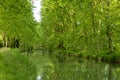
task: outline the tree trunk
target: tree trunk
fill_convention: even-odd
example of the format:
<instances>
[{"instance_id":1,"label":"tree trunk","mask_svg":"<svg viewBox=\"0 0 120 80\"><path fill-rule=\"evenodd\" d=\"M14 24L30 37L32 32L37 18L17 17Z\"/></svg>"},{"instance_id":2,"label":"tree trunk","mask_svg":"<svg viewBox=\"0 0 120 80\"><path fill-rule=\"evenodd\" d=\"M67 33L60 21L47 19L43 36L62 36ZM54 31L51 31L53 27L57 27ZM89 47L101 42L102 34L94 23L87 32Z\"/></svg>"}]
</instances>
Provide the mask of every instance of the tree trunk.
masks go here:
<instances>
[{"instance_id":1,"label":"tree trunk","mask_svg":"<svg viewBox=\"0 0 120 80\"><path fill-rule=\"evenodd\" d=\"M95 4L94 0L91 0L91 21L92 31L93 35L92 33L93 37L92 35L93 40L92 38L92 44L94 47L93 46L93 51L96 53L98 53L97 44L99 44L95 41L97 41L96 37L97 37L96 31L95 18L95 11L94 10Z\"/></svg>"},{"instance_id":2,"label":"tree trunk","mask_svg":"<svg viewBox=\"0 0 120 80\"><path fill-rule=\"evenodd\" d=\"M3 47L7 47L7 41L6 34L5 32L2 36L3 42Z\"/></svg>"},{"instance_id":3,"label":"tree trunk","mask_svg":"<svg viewBox=\"0 0 120 80\"><path fill-rule=\"evenodd\" d=\"M106 17L107 21L106 32L108 43L108 50L110 53L113 52L112 37L112 32L110 20L110 0L107 0L107 5L108 9L107 7L107 13Z\"/></svg>"}]
</instances>

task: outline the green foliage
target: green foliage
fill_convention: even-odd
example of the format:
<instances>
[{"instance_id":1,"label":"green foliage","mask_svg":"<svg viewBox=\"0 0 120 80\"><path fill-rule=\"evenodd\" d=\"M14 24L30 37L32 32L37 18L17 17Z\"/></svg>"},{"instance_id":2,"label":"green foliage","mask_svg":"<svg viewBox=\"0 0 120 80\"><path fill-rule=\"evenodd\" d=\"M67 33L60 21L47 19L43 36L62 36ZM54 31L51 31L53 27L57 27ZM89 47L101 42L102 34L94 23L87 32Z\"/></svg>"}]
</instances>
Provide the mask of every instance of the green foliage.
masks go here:
<instances>
[{"instance_id":1,"label":"green foliage","mask_svg":"<svg viewBox=\"0 0 120 80\"><path fill-rule=\"evenodd\" d=\"M41 28L42 34L45 36L42 36L43 42L43 44L46 48L48 50L52 53L60 51L60 53L66 53L75 54L77 53L87 55L87 54L92 55L99 55L103 53L119 53L120 48L119 47L120 38L119 37L119 17L120 19L119 12L119 7L120 1L116 0L109 0L105 1L97 0L85 0L87 1L79 0L68 0L64 1L62 0L56 1L58 0L54 0L48 1L50 0L46 0L42 1L42 9L41 13L42 17L41 22Z\"/></svg>"},{"instance_id":2,"label":"green foliage","mask_svg":"<svg viewBox=\"0 0 120 80\"><path fill-rule=\"evenodd\" d=\"M10 52L4 53L0 53L0 63L1 61L0 66L0 70L1 68L0 73L0 79L3 80L22 80L20 79L25 80L36 80L36 73L35 66L31 64L31 63L28 58L20 53L19 52L18 50L11 50Z\"/></svg>"},{"instance_id":3,"label":"green foliage","mask_svg":"<svg viewBox=\"0 0 120 80\"><path fill-rule=\"evenodd\" d=\"M8 42L8 44L11 48L11 45L14 45L14 39L18 38L19 36L19 41L20 45L18 46L22 47L24 45L29 45L29 46L33 45L36 40L35 38L36 38L35 34L36 35L35 27L37 24L34 20L32 9L32 5L30 1L31 0L3 0L5 1L0 1L0 11L1 9L0 16L0 30L2 30L2 35L6 35L5 36Z\"/></svg>"}]
</instances>

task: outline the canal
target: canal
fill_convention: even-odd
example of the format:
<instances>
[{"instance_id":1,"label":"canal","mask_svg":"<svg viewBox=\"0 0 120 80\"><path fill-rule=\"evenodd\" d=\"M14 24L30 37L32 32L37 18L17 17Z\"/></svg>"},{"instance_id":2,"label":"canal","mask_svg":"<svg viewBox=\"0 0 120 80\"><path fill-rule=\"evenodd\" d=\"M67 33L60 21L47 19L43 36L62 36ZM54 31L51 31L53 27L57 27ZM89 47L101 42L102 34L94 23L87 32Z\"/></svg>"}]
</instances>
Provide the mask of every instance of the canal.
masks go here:
<instances>
[{"instance_id":1,"label":"canal","mask_svg":"<svg viewBox=\"0 0 120 80\"><path fill-rule=\"evenodd\" d=\"M93 60L81 59L70 59L63 62L60 62L57 58L53 57L55 58L48 56L50 55L42 54L37 54L39 55L34 55L34 60L33 60L37 67L37 80L120 80L120 65L118 64L105 63L101 62L97 62Z\"/></svg>"}]
</instances>

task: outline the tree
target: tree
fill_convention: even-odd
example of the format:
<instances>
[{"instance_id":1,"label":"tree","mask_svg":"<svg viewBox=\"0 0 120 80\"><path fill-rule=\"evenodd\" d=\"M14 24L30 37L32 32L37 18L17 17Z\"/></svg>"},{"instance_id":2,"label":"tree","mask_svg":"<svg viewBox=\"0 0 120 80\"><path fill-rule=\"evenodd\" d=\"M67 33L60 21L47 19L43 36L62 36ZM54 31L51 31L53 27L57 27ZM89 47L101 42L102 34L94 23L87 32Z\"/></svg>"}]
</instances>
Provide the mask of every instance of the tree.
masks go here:
<instances>
[{"instance_id":1,"label":"tree","mask_svg":"<svg viewBox=\"0 0 120 80\"><path fill-rule=\"evenodd\" d=\"M118 40L117 35L119 35L118 29L119 22L119 18L120 16L116 16L116 14L119 14L119 9L118 9L120 2L117 0L104 0L106 1L98 0L85 0L87 1L79 0L73 0L75 1L68 0L64 1L62 0L56 1L58 0L54 0L48 1L50 0L46 0L42 1L42 8L41 15L42 13L41 26L42 30L41 31L44 36L42 37L44 41L43 42L44 46L48 49L53 51L51 52L62 51L62 53L73 53L71 54L79 53L85 55L99 55L109 53L117 52L119 49L119 42L120 41L116 42Z\"/></svg>"},{"instance_id":2,"label":"tree","mask_svg":"<svg viewBox=\"0 0 120 80\"><path fill-rule=\"evenodd\" d=\"M7 46L14 47L23 47L23 45L31 46L33 43L35 39L35 34L36 34L35 30L36 22L34 20L32 9L32 5L30 1L28 0L3 0L5 1L0 1L0 11L1 9L0 16L1 14L0 18L1 22L0 21L1 25L0 24L1 28L0 28L3 32L3 34L5 38L4 40L7 39L7 41L3 41L6 43L7 42L9 43L5 46L9 45ZM19 45L14 44L18 41Z\"/></svg>"}]
</instances>

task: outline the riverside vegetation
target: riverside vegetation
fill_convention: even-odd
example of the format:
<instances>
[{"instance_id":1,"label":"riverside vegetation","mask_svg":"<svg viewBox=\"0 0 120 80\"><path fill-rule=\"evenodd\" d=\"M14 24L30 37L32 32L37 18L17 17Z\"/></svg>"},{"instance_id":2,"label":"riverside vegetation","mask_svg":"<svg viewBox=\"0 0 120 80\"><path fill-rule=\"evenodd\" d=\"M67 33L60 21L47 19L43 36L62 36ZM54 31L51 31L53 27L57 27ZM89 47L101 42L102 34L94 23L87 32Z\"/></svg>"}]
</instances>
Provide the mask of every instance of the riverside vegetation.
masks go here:
<instances>
[{"instance_id":1,"label":"riverside vegetation","mask_svg":"<svg viewBox=\"0 0 120 80\"><path fill-rule=\"evenodd\" d=\"M0 3L0 47L6 47L10 49L6 52L5 50L5 52L1 50L0 55L0 78L4 80L20 80L21 77L22 79L23 80L34 80L36 76L37 75L42 72L43 69L40 70L39 69L38 66L44 67L44 61L49 60L46 64L47 65L51 65L49 66L53 69L52 59L55 58L55 61L62 63L69 62L72 58L73 62L76 58L79 59L92 59L98 62L102 62L113 63L119 64L120 62L120 15L120 1L118 0L42 0L41 3L41 11L39 14L41 15L41 19L38 23L35 19L34 21L33 13L32 11L34 7L32 4L34 3L33 0L1 0ZM48 56L46 58L44 55L45 60L41 55L41 50L43 55L44 54ZM47 74L52 76L49 79L51 79L55 74L50 73L52 74ZM36 49L40 54L33 53ZM38 70L40 71L37 74L35 70ZM44 79L48 79L49 78L47 77L42 78ZM15 73L18 69L19 73ZM43 61L40 59L38 59L42 57ZM56 77L53 78L56 79Z\"/></svg>"},{"instance_id":2,"label":"riverside vegetation","mask_svg":"<svg viewBox=\"0 0 120 80\"><path fill-rule=\"evenodd\" d=\"M29 61L28 57L24 55L21 54L18 50L19 49L11 49L11 50L0 52L0 80L22 80L20 79L25 80L36 80L36 67L31 63L33 62Z\"/></svg>"}]
</instances>

